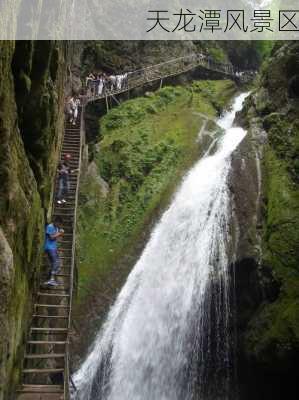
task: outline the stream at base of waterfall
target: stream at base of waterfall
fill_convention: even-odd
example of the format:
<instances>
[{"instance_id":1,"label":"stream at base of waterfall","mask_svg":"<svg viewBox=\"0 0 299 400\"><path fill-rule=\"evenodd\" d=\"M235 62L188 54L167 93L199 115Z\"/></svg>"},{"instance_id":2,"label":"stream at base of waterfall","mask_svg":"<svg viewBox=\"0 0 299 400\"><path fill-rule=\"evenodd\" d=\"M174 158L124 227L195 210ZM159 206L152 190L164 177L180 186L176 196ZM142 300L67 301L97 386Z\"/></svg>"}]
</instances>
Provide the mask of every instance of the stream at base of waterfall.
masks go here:
<instances>
[{"instance_id":1,"label":"stream at base of waterfall","mask_svg":"<svg viewBox=\"0 0 299 400\"><path fill-rule=\"evenodd\" d=\"M235 99L231 110L225 113L217 122L223 131L212 150L199 160L186 176L168 208L154 228L143 252L119 294L92 346L86 359L73 377L77 390L72 399L82 400L234 400L234 366L231 291L229 267L232 261L228 250L232 240L230 231L231 209L228 179L231 167L231 154L247 134L242 128L232 126L237 111L241 110L243 102L248 94L241 94Z\"/></svg>"}]
</instances>

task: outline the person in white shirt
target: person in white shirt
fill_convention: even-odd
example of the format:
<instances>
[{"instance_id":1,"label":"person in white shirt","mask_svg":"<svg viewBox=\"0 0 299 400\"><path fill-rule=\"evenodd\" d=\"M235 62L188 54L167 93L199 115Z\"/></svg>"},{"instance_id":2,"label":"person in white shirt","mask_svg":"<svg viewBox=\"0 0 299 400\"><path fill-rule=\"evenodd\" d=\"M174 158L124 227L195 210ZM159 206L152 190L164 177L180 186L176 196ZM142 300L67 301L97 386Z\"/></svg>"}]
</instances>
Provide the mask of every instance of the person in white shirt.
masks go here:
<instances>
[{"instance_id":1,"label":"person in white shirt","mask_svg":"<svg viewBox=\"0 0 299 400\"><path fill-rule=\"evenodd\" d=\"M81 104L80 100L81 99L77 98L74 100L74 104L73 121L73 125L76 125L78 114L78 109Z\"/></svg>"}]
</instances>

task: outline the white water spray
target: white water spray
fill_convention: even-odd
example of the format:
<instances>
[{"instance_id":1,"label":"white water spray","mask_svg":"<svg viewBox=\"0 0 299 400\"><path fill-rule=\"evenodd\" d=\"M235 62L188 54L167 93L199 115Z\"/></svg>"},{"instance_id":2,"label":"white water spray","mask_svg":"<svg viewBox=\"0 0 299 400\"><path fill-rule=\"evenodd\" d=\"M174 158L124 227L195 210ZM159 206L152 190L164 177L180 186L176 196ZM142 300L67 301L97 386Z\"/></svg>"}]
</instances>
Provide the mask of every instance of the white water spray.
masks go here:
<instances>
[{"instance_id":1,"label":"white water spray","mask_svg":"<svg viewBox=\"0 0 299 400\"><path fill-rule=\"evenodd\" d=\"M230 208L230 199L227 184L231 163L231 154L247 133L241 128L232 127L236 112L240 110L246 94L236 97L232 111L228 112L217 123L226 131L219 140L217 150L199 161L185 178L172 203L155 228L140 258L128 278L108 316L107 320L97 337L89 355L75 375L74 380L78 390L74 396L75 400L178 400L209 399L212 389L214 399L230 399L230 337L229 326L230 314L228 256ZM221 396L213 388L216 379Z\"/></svg>"}]
</instances>

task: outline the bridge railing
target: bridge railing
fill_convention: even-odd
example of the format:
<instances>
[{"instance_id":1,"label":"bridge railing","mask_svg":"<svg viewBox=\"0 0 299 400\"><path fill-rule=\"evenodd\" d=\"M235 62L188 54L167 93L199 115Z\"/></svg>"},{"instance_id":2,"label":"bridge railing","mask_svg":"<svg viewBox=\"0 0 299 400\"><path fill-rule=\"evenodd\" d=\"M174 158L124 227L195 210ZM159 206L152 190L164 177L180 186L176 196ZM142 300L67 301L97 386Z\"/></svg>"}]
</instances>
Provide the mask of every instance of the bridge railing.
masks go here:
<instances>
[{"instance_id":1,"label":"bridge railing","mask_svg":"<svg viewBox=\"0 0 299 400\"><path fill-rule=\"evenodd\" d=\"M215 62L211 57L198 53L199 54L193 53L194 54L173 59L151 66L146 67L127 73L127 79L125 79L120 89L104 90L101 95L97 95L95 92L88 95L88 101L93 101L99 99L129 90L153 81L159 80L185 72L200 66L213 71L222 73L229 76L235 76L235 73L232 64Z\"/></svg>"},{"instance_id":2,"label":"bridge railing","mask_svg":"<svg viewBox=\"0 0 299 400\"><path fill-rule=\"evenodd\" d=\"M96 93L96 86L94 87L94 91L89 91L87 94L87 103L93 101L105 98L107 103L107 97L122 93L144 85L148 83L160 80L183 73L185 73L199 66L208 70L220 73L224 75L240 82L246 83L253 79L256 72L252 71L242 71L241 74L236 71L231 63L222 63L215 61L212 57L204 55L200 53L194 53L187 56L180 57L150 66L145 67L126 74L126 78L122 83L121 88L104 88L104 89L101 95Z\"/></svg>"}]
</instances>

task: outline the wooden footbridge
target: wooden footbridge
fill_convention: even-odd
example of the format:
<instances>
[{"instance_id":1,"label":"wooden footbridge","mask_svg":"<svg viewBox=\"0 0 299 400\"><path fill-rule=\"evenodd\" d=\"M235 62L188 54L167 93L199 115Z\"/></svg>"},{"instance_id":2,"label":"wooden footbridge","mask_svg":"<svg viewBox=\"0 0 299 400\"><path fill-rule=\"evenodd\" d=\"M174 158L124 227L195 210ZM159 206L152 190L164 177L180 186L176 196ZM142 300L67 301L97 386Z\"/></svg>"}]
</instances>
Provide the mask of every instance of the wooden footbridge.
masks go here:
<instances>
[{"instance_id":1,"label":"wooden footbridge","mask_svg":"<svg viewBox=\"0 0 299 400\"><path fill-rule=\"evenodd\" d=\"M234 80L241 83L245 83L251 80L255 74L253 71L248 71L236 72L232 64L228 63L220 63L215 61L209 56L199 53L197 54L193 54L183 57L172 59L165 62L150 66L131 72L127 73L127 77L124 81L120 89L115 88L108 90L109 89L104 89L101 94L98 94L96 84L93 90L88 90L87 97L87 103L106 98L107 109L108 105L107 99L121 93L127 92L133 89L155 82L160 81L160 87L161 87L165 79L183 74L198 68L216 73L225 78Z\"/></svg>"},{"instance_id":2,"label":"wooden footbridge","mask_svg":"<svg viewBox=\"0 0 299 400\"><path fill-rule=\"evenodd\" d=\"M63 217L63 226L65 234L60 242L61 271L57 277L60 286L48 288L44 283L48 278L46 274L48 267L46 257L42 269L45 273L41 278L40 287L37 294L31 326L26 345L26 353L24 357L24 367L22 373L22 381L17 391L17 400L69 400L72 384L69 365L69 343L71 328L71 319L75 262L75 249L76 215L78 200L79 181L82 149L83 145L84 105L82 106L76 126L66 123L61 152L61 160L68 152L72 157L70 163L72 169L78 169L79 172L72 174L70 180L70 191L65 205L59 205L55 200L52 215ZM139 70L129 74L125 85L119 90L106 91L103 95L99 96L94 93L89 93L85 98L84 104L93 101L120 93L160 80L162 85L163 79L187 72L198 67L217 72L228 78L237 78L232 65L216 63L209 58L199 54L179 58ZM58 190L58 180L55 184L55 195Z\"/></svg>"}]
</instances>

